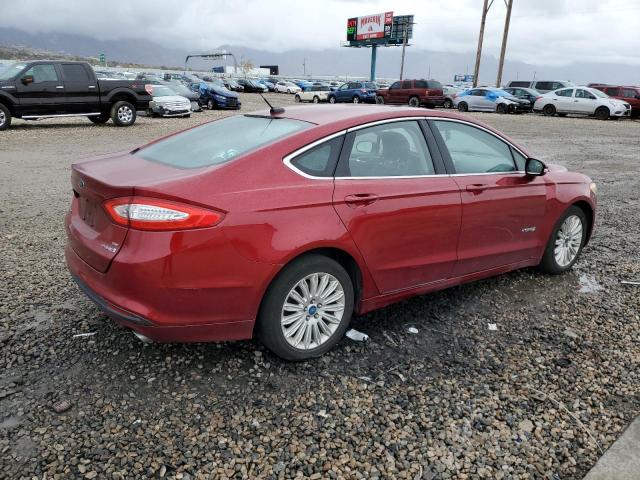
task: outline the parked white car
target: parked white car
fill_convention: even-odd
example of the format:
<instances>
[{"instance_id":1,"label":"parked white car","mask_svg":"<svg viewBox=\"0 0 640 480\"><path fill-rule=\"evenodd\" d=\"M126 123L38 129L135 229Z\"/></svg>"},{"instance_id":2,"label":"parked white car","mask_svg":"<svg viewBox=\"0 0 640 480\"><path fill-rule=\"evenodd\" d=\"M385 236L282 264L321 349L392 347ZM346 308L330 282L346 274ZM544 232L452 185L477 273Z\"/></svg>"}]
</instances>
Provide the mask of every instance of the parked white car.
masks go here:
<instances>
[{"instance_id":1,"label":"parked white car","mask_svg":"<svg viewBox=\"0 0 640 480\"><path fill-rule=\"evenodd\" d=\"M545 94L538 98L535 103L533 109L537 112L541 112L547 116L551 116L555 115L564 116L568 114L579 114L593 116L599 119L604 120L614 117L629 117L631 112L631 107L629 103L609 97L604 93L594 88L582 87L575 88L565 88L556 90Z\"/></svg>"},{"instance_id":2,"label":"parked white car","mask_svg":"<svg viewBox=\"0 0 640 480\"><path fill-rule=\"evenodd\" d=\"M152 88L152 94L153 98L149 105L148 116L176 117L174 116L190 117L192 111L191 102L188 98L179 95L168 86L160 85L150 85Z\"/></svg>"},{"instance_id":3,"label":"parked white car","mask_svg":"<svg viewBox=\"0 0 640 480\"><path fill-rule=\"evenodd\" d=\"M295 102L311 102L316 103L325 102L328 100L328 96L331 91L330 86L318 86L314 85L307 90L295 94Z\"/></svg>"},{"instance_id":4,"label":"parked white car","mask_svg":"<svg viewBox=\"0 0 640 480\"><path fill-rule=\"evenodd\" d=\"M298 93L302 91L302 89L293 83L286 81L278 81L275 86L275 91L280 93L284 93L293 94Z\"/></svg>"}]
</instances>

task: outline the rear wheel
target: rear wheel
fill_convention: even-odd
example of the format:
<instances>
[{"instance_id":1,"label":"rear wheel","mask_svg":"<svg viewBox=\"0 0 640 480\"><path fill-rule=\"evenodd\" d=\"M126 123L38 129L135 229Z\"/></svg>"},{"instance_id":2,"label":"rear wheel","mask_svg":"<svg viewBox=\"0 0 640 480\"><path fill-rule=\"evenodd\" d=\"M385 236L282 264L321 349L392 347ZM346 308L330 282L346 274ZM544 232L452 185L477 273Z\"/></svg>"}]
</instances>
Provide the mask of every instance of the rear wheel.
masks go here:
<instances>
[{"instance_id":1,"label":"rear wheel","mask_svg":"<svg viewBox=\"0 0 640 480\"><path fill-rule=\"evenodd\" d=\"M420 105L420 101L418 97L413 96L413 97L410 98L408 104L411 107L419 107Z\"/></svg>"},{"instance_id":2,"label":"rear wheel","mask_svg":"<svg viewBox=\"0 0 640 480\"><path fill-rule=\"evenodd\" d=\"M343 267L332 259L319 255L308 255L297 260L286 267L276 278L268 289L261 308L257 326L260 339L273 352L284 359L300 361L319 356L331 349L342 337L349 324L354 304L354 291L350 277Z\"/></svg>"},{"instance_id":3,"label":"rear wheel","mask_svg":"<svg viewBox=\"0 0 640 480\"><path fill-rule=\"evenodd\" d=\"M301 98L297 93L294 98L295 102L301 103L299 102L301 102Z\"/></svg>"},{"instance_id":4,"label":"rear wheel","mask_svg":"<svg viewBox=\"0 0 640 480\"><path fill-rule=\"evenodd\" d=\"M604 107L599 107L595 112L595 117L600 120L605 120L609 119L610 115L610 112L608 108L603 106Z\"/></svg>"},{"instance_id":5,"label":"rear wheel","mask_svg":"<svg viewBox=\"0 0 640 480\"><path fill-rule=\"evenodd\" d=\"M110 118L109 114L104 113L98 116L90 116L88 117L91 122L95 124L103 124L107 122Z\"/></svg>"},{"instance_id":6,"label":"rear wheel","mask_svg":"<svg viewBox=\"0 0 640 480\"><path fill-rule=\"evenodd\" d=\"M549 116L554 116L556 113L556 109L554 105L548 104L544 106L543 110L542 110L544 115Z\"/></svg>"},{"instance_id":7,"label":"rear wheel","mask_svg":"<svg viewBox=\"0 0 640 480\"><path fill-rule=\"evenodd\" d=\"M357 104L361 102L360 98L358 96L354 96L352 99L352 103Z\"/></svg>"},{"instance_id":8,"label":"rear wheel","mask_svg":"<svg viewBox=\"0 0 640 480\"><path fill-rule=\"evenodd\" d=\"M458 110L461 112L468 112L468 104L465 102L460 102L458 105Z\"/></svg>"},{"instance_id":9,"label":"rear wheel","mask_svg":"<svg viewBox=\"0 0 640 480\"><path fill-rule=\"evenodd\" d=\"M210 98L207 102L207 107L210 111L211 110L215 109L215 102L211 99Z\"/></svg>"},{"instance_id":10,"label":"rear wheel","mask_svg":"<svg viewBox=\"0 0 640 480\"><path fill-rule=\"evenodd\" d=\"M336 98L335 96L331 96L328 98L328 102L332 104L335 104L336 102Z\"/></svg>"},{"instance_id":11,"label":"rear wheel","mask_svg":"<svg viewBox=\"0 0 640 480\"><path fill-rule=\"evenodd\" d=\"M541 262L539 265L540 269L547 273L554 274L560 274L570 269L576 261L585 243L587 235L588 223L584 211L576 206L571 206L564 213L558 221L550 237Z\"/></svg>"},{"instance_id":12,"label":"rear wheel","mask_svg":"<svg viewBox=\"0 0 640 480\"><path fill-rule=\"evenodd\" d=\"M452 100L447 98L447 100L446 98L443 104L443 107L449 109L453 108L453 104Z\"/></svg>"},{"instance_id":13,"label":"rear wheel","mask_svg":"<svg viewBox=\"0 0 640 480\"><path fill-rule=\"evenodd\" d=\"M313 99L313 103L319 103L320 101L320 100L318 96L314 96Z\"/></svg>"},{"instance_id":14,"label":"rear wheel","mask_svg":"<svg viewBox=\"0 0 640 480\"><path fill-rule=\"evenodd\" d=\"M114 124L120 127L124 127L134 125L136 118L136 111L133 105L126 101L117 101L113 106L111 110L111 117Z\"/></svg>"},{"instance_id":15,"label":"rear wheel","mask_svg":"<svg viewBox=\"0 0 640 480\"><path fill-rule=\"evenodd\" d=\"M376 103L379 104L383 104L385 103L384 98L383 96L379 95L376 98Z\"/></svg>"},{"instance_id":16,"label":"rear wheel","mask_svg":"<svg viewBox=\"0 0 640 480\"><path fill-rule=\"evenodd\" d=\"M0 130L5 130L9 128L12 120L11 114L8 108L2 104L0 104Z\"/></svg>"}]
</instances>

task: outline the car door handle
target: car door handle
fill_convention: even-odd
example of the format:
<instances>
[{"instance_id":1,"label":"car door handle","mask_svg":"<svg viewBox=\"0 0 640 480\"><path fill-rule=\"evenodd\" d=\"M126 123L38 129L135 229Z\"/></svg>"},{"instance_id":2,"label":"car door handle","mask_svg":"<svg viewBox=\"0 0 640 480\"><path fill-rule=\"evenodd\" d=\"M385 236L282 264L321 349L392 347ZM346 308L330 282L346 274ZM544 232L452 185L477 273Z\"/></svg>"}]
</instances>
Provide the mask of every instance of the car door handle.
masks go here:
<instances>
[{"instance_id":1,"label":"car door handle","mask_svg":"<svg viewBox=\"0 0 640 480\"><path fill-rule=\"evenodd\" d=\"M374 194L368 194L362 193L364 194L354 194L348 195L344 198L345 202L349 207L354 208L371 204L378 200L378 196Z\"/></svg>"},{"instance_id":2,"label":"car door handle","mask_svg":"<svg viewBox=\"0 0 640 480\"><path fill-rule=\"evenodd\" d=\"M580 101L578 100L574 100L574 103L578 103Z\"/></svg>"},{"instance_id":3,"label":"car door handle","mask_svg":"<svg viewBox=\"0 0 640 480\"><path fill-rule=\"evenodd\" d=\"M93 85L89 85L88 88L90 89L94 89L97 88Z\"/></svg>"},{"instance_id":4,"label":"car door handle","mask_svg":"<svg viewBox=\"0 0 640 480\"><path fill-rule=\"evenodd\" d=\"M64 89L64 86L56 86L56 89Z\"/></svg>"},{"instance_id":5,"label":"car door handle","mask_svg":"<svg viewBox=\"0 0 640 480\"><path fill-rule=\"evenodd\" d=\"M466 190L470 192L479 193L485 190L490 186L486 184L471 184L466 186Z\"/></svg>"}]
</instances>

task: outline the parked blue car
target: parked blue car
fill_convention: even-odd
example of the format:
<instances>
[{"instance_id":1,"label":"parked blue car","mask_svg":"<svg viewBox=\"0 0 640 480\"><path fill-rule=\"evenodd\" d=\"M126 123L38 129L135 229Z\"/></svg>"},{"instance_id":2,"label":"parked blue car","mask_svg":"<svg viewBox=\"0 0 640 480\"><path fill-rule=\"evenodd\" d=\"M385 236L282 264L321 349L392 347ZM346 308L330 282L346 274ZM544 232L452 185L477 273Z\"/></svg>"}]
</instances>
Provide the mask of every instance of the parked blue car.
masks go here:
<instances>
[{"instance_id":1,"label":"parked blue car","mask_svg":"<svg viewBox=\"0 0 640 480\"><path fill-rule=\"evenodd\" d=\"M200 96L200 100L199 101L202 106L206 105L208 109L241 109L241 103L238 94L230 91L216 83L202 81L198 83L191 84L190 88L195 91L199 92Z\"/></svg>"},{"instance_id":2,"label":"parked blue car","mask_svg":"<svg viewBox=\"0 0 640 480\"><path fill-rule=\"evenodd\" d=\"M375 103L377 86L375 82L364 82L356 81L344 83L336 90L331 93L328 98L329 103L347 102L354 103Z\"/></svg>"},{"instance_id":3,"label":"parked blue car","mask_svg":"<svg viewBox=\"0 0 640 480\"><path fill-rule=\"evenodd\" d=\"M266 79L259 79L258 82L267 87L270 92L274 92L275 90L275 84L270 81Z\"/></svg>"},{"instance_id":4,"label":"parked blue car","mask_svg":"<svg viewBox=\"0 0 640 480\"><path fill-rule=\"evenodd\" d=\"M305 91L309 89L313 84L312 82L305 80L301 80L295 79L291 81L303 90L301 91Z\"/></svg>"}]
</instances>

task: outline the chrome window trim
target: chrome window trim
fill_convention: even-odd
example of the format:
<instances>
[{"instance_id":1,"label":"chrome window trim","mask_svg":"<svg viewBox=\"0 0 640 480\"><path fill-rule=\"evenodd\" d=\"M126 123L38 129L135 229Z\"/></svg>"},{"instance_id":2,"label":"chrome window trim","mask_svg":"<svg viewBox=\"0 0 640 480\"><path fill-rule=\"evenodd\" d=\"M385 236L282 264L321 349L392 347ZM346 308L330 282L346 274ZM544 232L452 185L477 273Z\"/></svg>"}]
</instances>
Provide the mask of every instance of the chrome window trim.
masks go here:
<instances>
[{"instance_id":1,"label":"chrome window trim","mask_svg":"<svg viewBox=\"0 0 640 480\"><path fill-rule=\"evenodd\" d=\"M301 170L291 163L294 158L323 143L345 134L365 128L382 124L405 121L427 120L456 122L480 129L488 133L509 146L518 152L526 158L529 157L519 149L519 148L485 127L465 120L441 117L419 116L414 116L410 117L401 117L376 121L348 128L321 138L309 144L294 151L283 158L283 163L290 169L301 176L308 179L315 180L376 180L399 179L427 178L442 177L486 176L487 175L506 175L525 174L526 172L522 170L502 172L466 173L424 175L404 176L378 176L356 177L321 177L308 174Z\"/></svg>"},{"instance_id":2,"label":"chrome window trim","mask_svg":"<svg viewBox=\"0 0 640 480\"><path fill-rule=\"evenodd\" d=\"M306 173L291 163L292 160L307 151L314 148L319 145L338 137L346 134L347 130L345 129L317 140L303 147L302 147L287 155L283 159L283 163L291 170L305 178L316 180L333 180L334 176L326 177L315 176Z\"/></svg>"}]
</instances>

